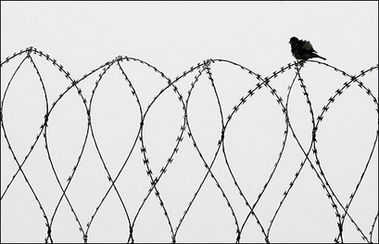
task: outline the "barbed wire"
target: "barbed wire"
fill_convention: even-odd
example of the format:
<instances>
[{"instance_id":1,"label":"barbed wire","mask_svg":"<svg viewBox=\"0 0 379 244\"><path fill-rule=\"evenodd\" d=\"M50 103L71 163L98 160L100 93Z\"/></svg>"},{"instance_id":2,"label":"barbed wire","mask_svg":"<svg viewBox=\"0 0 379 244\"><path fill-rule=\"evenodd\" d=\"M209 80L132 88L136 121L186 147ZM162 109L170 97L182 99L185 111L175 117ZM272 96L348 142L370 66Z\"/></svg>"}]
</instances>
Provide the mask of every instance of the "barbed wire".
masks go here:
<instances>
[{"instance_id":1,"label":"barbed wire","mask_svg":"<svg viewBox=\"0 0 379 244\"><path fill-rule=\"evenodd\" d=\"M168 225L171 238L171 242L175 243L182 225L208 178L212 180L223 198L233 219L236 231L235 242L239 243L246 232L249 219L253 218L262 234L262 241L270 242L270 234L277 216L307 162L318 180L334 212L337 223L335 242L344 242L344 228L346 219L350 220L365 242L373 242L374 229L378 224L378 210L374 216L368 231L358 223L349 211L370 165L377 163L373 157L378 145L378 125L375 129L375 139L358 181L346 204L338 196L326 176L318 150L317 134L325 116L335 102L352 86L356 86L371 98L378 119L379 109L377 97L361 79L370 73L378 70L378 65L365 69L354 75L326 63L312 60L307 61L330 69L347 78L342 86L338 88L322 107L320 114L316 113L301 71L305 66L297 62L290 63L273 72L270 76L265 77L240 64L224 59L208 59L193 66L172 80L156 67L140 59L126 56L120 56L108 61L77 79L72 78L71 74L52 57L33 47L28 47L6 58L1 64L1 69L18 57L23 58L12 73L2 94L0 111L1 119L2 135L17 167L1 194L1 202L6 201L6 197L17 177L23 177L42 213L46 228L45 242L53 242L53 224L63 201L67 202L85 244L90 238L89 230L104 203L113 190L124 211L128 225L128 242L138 241L134 234L136 222L149 199L154 195L157 200ZM231 160L227 155L227 147L226 142L230 135L228 131L229 126L243 106L261 90L267 90L277 104L283 116L284 125L282 142L278 155L266 181L253 202L248 199L247 193L242 190L241 184L232 169ZM139 117L138 129L125 159L116 175L112 175L107 161L101 151L94 127L92 114L95 95L105 76L113 67L117 68L123 80L127 85L138 109ZM7 132L7 125L4 120L8 111L11 112L12 108L6 106L9 90L16 76L29 61L37 76L44 95L44 115L37 135L23 159L15 151ZM71 89L77 91L87 118L86 132L76 162L71 162L73 168L65 183L60 179L51 152L48 133L49 119L55 108ZM161 193L159 184L172 165L187 135L205 169L205 173L195 192L178 221L175 225ZM151 110L162 96L171 92L175 94L182 111L180 128L171 128L178 130L175 144L171 151L167 160L158 172L154 172L149 155L145 136L146 120ZM77 207L70 199L68 190L83 159L83 155L90 140L94 143L96 153L101 162L109 184L87 223L80 219ZM221 128L213 156L210 160L205 157L190 123L195 120L189 114L191 98L200 79L209 81L217 105ZM279 166L283 161L283 156L289 137L293 138L301 152L303 158L282 196L267 227L258 215L256 208L265 194ZM50 215L40 197L30 181L24 169L27 162L31 161L30 157L39 140L43 140L45 150L52 172L61 192L58 202L53 206L54 210ZM123 196L117 184L134 154L139 151L150 185L134 216L128 210L125 200L128 196ZM213 65L223 64L238 68L250 78L251 87L239 100L228 114L223 105L213 72ZM124 63L134 63L142 65L159 76L165 83L148 104L144 107L138 90L125 67ZM292 90L297 83L301 89L308 108L312 127L310 141L301 142L296 132L289 112L292 108L289 105ZM237 210L220 179L212 169L218 157L223 158L233 183L248 209L243 221L238 220ZM50 105L48 89L40 67L36 63L36 58L42 58L58 70L69 83L69 84ZM271 84L290 70L294 70L292 81L288 88L284 99ZM89 97L85 96L80 84L99 73ZM179 87L187 79L191 80L187 93ZM22 138L12 138L15 142Z\"/></svg>"}]
</instances>

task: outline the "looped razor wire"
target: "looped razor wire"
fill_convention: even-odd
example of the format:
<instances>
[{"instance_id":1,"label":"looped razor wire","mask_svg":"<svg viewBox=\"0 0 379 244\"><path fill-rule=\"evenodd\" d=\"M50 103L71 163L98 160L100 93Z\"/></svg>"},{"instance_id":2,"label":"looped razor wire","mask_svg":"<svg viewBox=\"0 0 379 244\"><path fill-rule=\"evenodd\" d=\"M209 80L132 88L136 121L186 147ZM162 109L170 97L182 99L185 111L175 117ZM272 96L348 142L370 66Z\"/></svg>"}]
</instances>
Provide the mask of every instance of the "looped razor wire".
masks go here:
<instances>
[{"instance_id":1,"label":"looped razor wire","mask_svg":"<svg viewBox=\"0 0 379 244\"><path fill-rule=\"evenodd\" d=\"M327 178L318 149L318 132L325 116L335 102L352 86L356 86L371 99L378 117L379 108L377 95L362 80L367 74L378 71L378 65L365 69L354 75L326 63L317 61L307 61L334 71L346 78L344 82L327 101L317 115L302 73L304 65L297 62L290 63L273 72L270 76L265 77L236 62L224 59L208 59L193 66L174 79L168 77L156 67L140 59L126 56L118 56L112 60L108 61L77 79L72 78L70 73L52 57L33 47L28 47L6 58L1 64L2 69L20 57L20 62L6 81L1 81L6 85L2 92L0 112L1 118L1 135L5 142L17 168L10 178L1 194L1 201L7 201L7 196L11 190L16 178L22 177L40 209L46 228L45 243L53 242L53 224L59 221L56 216L63 203L67 203L84 242L90 241L91 235L90 230L107 199L113 192L121 206L128 224L124 229L127 234L126 241L132 243L139 240L136 236L136 225L150 198L156 198L167 225L172 243L177 242L182 226L204 187L206 181L212 181L227 207L235 226L235 242L239 243L249 231L247 223L253 218L262 234L261 241L270 242L270 234L279 213L302 172L305 165L309 164L334 212L337 231L334 242L344 242L345 220L350 221L365 242L373 242L374 229L378 224L378 211L372 218L370 229L360 224L349 210L371 165L375 163L374 154L377 149L379 129L375 128L375 137L366 162L353 191L345 204L335 191L334 187ZM228 154L227 142L230 137L230 126L237 118L236 114L258 93L267 90L283 117L281 121L284 125L282 143L268 176L254 201L248 198L248 193L242 189L240 181L231 167L235 164ZM109 71L117 70L126 84L138 110L139 118L138 130L133 138L131 146L127 151L127 155L116 174L110 172L110 162L106 159L100 147L94 124L93 109L95 96ZM28 62L39 79L44 98L44 115L36 136L25 156L16 153L13 144L23 138L10 138L7 129L9 121L5 121L12 108L7 106L8 93L17 75ZM57 164L53 159L49 140L48 127L52 123L49 118L57 106L71 90L76 91L83 106L87 120L85 136L76 161L70 162L73 167L65 182L57 174ZM189 140L198 158L202 163L205 170L200 182L195 182L197 188L177 222L171 215L167 203L168 194L162 194L162 182L170 170L172 164L178 163L176 157L185 140ZM181 109L181 125L176 130L176 140L167 159L159 170L154 169L149 151L154 145L147 144L146 133L146 120L165 94L174 94ZM101 162L108 184L104 192L88 220L84 220L71 198L73 180L84 159L87 143L93 142L97 156ZM196 133L193 129L193 123L196 119L189 114L189 108L200 80L206 80L212 89L212 99L216 101L221 128L217 135L217 141L211 158L205 157ZM283 160L284 152L290 138L294 139L297 147L302 155L302 159L279 201L272 216L264 216L270 221L266 224L256 207L263 199ZM43 141L44 147L54 178L60 189L58 201L52 207L53 211L49 211L32 182L25 167L29 161L38 141ZM220 64L236 67L250 79L252 85L235 104L230 111L225 109L215 74L215 67ZM127 196L122 193L120 180L136 153L139 154L149 182L148 189L134 214L128 209ZM130 75L130 70L125 67L129 64L137 64L145 67L166 83L161 88L144 107L141 97L143 91L136 89L136 83ZM310 141L300 141L290 111L295 110L289 104L293 89L297 84L300 88L310 116L311 134ZM44 74L36 61L39 57L44 60L61 73L68 82L66 88L51 102ZM240 197L246 206L247 210L242 219L237 213L238 209L222 182L223 175L216 173L214 165L218 158L223 158L230 177ZM283 98L272 83L291 70L295 73ZM81 84L94 76L98 74L89 97ZM185 93L180 86L189 79L189 89ZM2 161L2 167L10 163Z\"/></svg>"}]
</instances>

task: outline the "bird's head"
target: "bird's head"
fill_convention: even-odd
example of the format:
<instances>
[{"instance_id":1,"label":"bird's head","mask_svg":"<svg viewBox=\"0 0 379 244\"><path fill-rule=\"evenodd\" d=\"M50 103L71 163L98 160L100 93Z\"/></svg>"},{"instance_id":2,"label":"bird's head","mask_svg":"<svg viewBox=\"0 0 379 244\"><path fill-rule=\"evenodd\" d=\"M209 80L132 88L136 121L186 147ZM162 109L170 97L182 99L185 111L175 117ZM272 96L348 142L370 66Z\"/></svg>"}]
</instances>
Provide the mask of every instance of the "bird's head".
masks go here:
<instances>
[{"instance_id":1,"label":"bird's head","mask_svg":"<svg viewBox=\"0 0 379 244\"><path fill-rule=\"evenodd\" d=\"M290 41L288 42L291 44L296 43L300 40L296 37L291 37Z\"/></svg>"}]
</instances>

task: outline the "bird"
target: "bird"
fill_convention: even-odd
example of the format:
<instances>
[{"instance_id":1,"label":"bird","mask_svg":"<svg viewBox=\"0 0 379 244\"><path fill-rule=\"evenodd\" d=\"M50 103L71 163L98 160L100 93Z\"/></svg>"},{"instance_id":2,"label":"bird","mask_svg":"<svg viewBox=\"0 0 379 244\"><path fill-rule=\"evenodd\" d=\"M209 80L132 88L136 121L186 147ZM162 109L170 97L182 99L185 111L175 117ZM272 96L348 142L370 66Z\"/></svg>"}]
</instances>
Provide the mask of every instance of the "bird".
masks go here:
<instances>
[{"instance_id":1,"label":"bird","mask_svg":"<svg viewBox=\"0 0 379 244\"><path fill-rule=\"evenodd\" d=\"M300 40L296 37L294 36L292 37L291 37L289 42L291 46L291 50L292 54L296 59L302 61L300 62L304 62L311 58L320 58L324 60L326 60L327 59L317 54L317 51L314 50L312 45L309 41L305 40Z\"/></svg>"}]
</instances>

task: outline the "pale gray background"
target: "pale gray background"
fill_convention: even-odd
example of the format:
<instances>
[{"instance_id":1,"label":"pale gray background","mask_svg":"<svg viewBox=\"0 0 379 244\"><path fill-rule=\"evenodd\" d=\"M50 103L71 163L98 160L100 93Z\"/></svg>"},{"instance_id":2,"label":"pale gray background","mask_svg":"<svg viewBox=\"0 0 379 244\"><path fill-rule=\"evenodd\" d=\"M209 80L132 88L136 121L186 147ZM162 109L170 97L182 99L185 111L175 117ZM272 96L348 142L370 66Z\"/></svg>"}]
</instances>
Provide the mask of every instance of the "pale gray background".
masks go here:
<instances>
[{"instance_id":1,"label":"pale gray background","mask_svg":"<svg viewBox=\"0 0 379 244\"><path fill-rule=\"evenodd\" d=\"M293 61L288 42L291 36L310 40L319 54L327 58L327 62L353 75L378 63L378 2L31 2L1 2L1 60L22 49L33 46L57 59L75 79L119 55L139 58L155 66L172 79L199 62L209 58L225 58L245 66L264 77ZM377 128L377 114L372 100L359 87L355 86L346 91L331 107L319 129L318 146L322 163L330 183L344 205L354 189L370 152ZM229 126L225 143L230 163L243 190L250 202L254 202L277 158L283 138L284 122L281 109L267 90L262 89L241 108ZM270 234L270 240L276 242L332 242L337 232L337 221L332 208L314 173L307 162L280 211ZM97 91L92 110L92 118L96 137L111 174L115 175L125 158L138 129L139 118L138 109L128 87L114 66L104 78ZM38 79L29 63L22 68L9 91L4 109L4 124L19 161L25 157L43 121L44 109L43 93ZM213 179L209 177L177 234L177 242L206 241L235 242L235 223ZM49 120L49 144L54 164L62 181L66 179L76 161L84 138L87 120L82 103L73 89L56 107ZM20 173L1 203L1 241L42 242L46 232L41 212ZM174 228L205 173L203 164L186 136L173 163L158 185ZM146 120L145 137L152 169L157 173L171 153L182 122L181 106L173 92L167 92L154 106ZM109 184L94 146L93 139L89 139L79 169L67 193L83 225L88 222ZM220 121L216 100L209 82L203 75L193 93L189 113L191 128L208 164L214 155L220 130ZM272 183L255 210L266 229L280 200L304 157L294 139L290 136L280 165ZM60 193L49 164L41 137L35 149L23 168L50 218ZM119 242L127 240L128 224L120 203L112 190L89 230L89 242ZM351 213L367 235L378 209L378 151L376 146L372 162L351 207ZM347 78L324 66L308 62L302 72L316 115ZM239 100L257 81L239 69L225 64L214 64L212 71L221 96L225 118ZM149 187L138 144L118 184L132 218ZM169 227L156 198L152 194L137 220L134 235L136 241L171 241ZM140 65L123 63L145 107L166 83L159 76ZM297 81L290 101L291 121L300 140L308 148L311 124L308 107ZM81 241L81 235L67 203L63 201L53 225L53 237L56 242ZM220 153L212 170L228 195L241 225L248 211L232 182ZM48 62L35 56L49 92L49 106L69 84ZM1 135L1 193L18 167ZM263 242L263 236L254 219L250 218L240 241ZM293 69L271 82L283 99L294 76ZM345 220L345 242L363 241L350 221ZM21 59L2 67L1 96L12 72ZM361 79L378 97L377 71ZM80 84L89 100L97 73ZM184 96L193 79L194 73L177 84ZM374 241L378 241L378 223L376 223Z\"/></svg>"}]
</instances>

